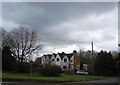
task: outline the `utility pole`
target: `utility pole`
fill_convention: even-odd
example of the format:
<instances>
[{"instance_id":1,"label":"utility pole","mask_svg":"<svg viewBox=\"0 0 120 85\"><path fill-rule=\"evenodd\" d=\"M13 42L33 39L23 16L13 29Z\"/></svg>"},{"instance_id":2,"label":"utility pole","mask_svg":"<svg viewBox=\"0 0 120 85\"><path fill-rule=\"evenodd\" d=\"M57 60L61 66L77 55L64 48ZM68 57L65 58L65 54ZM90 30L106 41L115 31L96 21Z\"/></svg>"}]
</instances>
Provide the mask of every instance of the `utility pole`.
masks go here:
<instances>
[{"instance_id":1,"label":"utility pole","mask_svg":"<svg viewBox=\"0 0 120 85\"><path fill-rule=\"evenodd\" d=\"M91 64L92 68L91 71L94 72L94 62L93 51L93 42L91 42L92 50L92 57Z\"/></svg>"}]
</instances>

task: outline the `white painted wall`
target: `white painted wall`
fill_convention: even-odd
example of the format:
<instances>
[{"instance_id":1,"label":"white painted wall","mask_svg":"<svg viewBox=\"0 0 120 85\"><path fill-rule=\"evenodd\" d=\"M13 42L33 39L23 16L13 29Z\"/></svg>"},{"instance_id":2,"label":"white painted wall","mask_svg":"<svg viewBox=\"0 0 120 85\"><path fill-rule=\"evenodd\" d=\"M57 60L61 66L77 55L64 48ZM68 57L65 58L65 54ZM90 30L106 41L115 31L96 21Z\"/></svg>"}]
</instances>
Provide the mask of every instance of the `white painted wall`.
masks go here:
<instances>
[{"instance_id":1,"label":"white painted wall","mask_svg":"<svg viewBox=\"0 0 120 85\"><path fill-rule=\"evenodd\" d=\"M74 56L72 56L70 60L70 64L74 64ZM72 63L71 61L72 59Z\"/></svg>"},{"instance_id":2,"label":"white painted wall","mask_svg":"<svg viewBox=\"0 0 120 85\"><path fill-rule=\"evenodd\" d=\"M52 55L51 59L51 64L55 65L54 64L56 65L56 59L54 55ZM52 60L53 58L54 60L53 62Z\"/></svg>"},{"instance_id":3,"label":"white painted wall","mask_svg":"<svg viewBox=\"0 0 120 85\"><path fill-rule=\"evenodd\" d=\"M41 63L44 64L45 64L46 61L45 56L42 56Z\"/></svg>"},{"instance_id":4,"label":"white painted wall","mask_svg":"<svg viewBox=\"0 0 120 85\"><path fill-rule=\"evenodd\" d=\"M61 58L58 53L56 56L56 65L62 66L61 65ZM59 58L59 61L57 61L57 58Z\"/></svg>"},{"instance_id":5,"label":"white painted wall","mask_svg":"<svg viewBox=\"0 0 120 85\"><path fill-rule=\"evenodd\" d=\"M69 67L70 62L67 56L66 56L62 59L61 64L62 68L63 66L67 66L67 70ZM67 59L67 62L64 62L64 59Z\"/></svg>"},{"instance_id":6,"label":"white painted wall","mask_svg":"<svg viewBox=\"0 0 120 85\"><path fill-rule=\"evenodd\" d=\"M56 56L56 58L53 54L50 60L51 62L51 64L53 64L61 66L63 69L63 66L67 66L67 70L68 69L70 64L74 64L74 56L72 56L70 60L69 60L67 56L65 55L63 59L61 59L61 58L58 53ZM45 56L43 56L42 59L42 64L46 64L49 59L50 58L45 58ZM67 62L64 62L64 59L67 59ZM57 61L57 58L59 58L59 61ZM54 59L54 61L51 60ZM72 59L72 63L71 61Z\"/></svg>"}]
</instances>

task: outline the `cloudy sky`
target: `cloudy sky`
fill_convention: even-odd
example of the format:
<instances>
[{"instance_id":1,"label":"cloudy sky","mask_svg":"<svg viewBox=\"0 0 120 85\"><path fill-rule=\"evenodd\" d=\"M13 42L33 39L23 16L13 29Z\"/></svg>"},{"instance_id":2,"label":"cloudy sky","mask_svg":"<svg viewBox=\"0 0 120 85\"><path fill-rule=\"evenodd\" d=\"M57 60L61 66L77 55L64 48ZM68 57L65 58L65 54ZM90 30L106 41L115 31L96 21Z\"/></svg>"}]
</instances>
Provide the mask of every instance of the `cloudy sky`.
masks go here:
<instances>
[{"instance_id":1,"label":"cloudy sky","mask_svg":"<svg viewBox=\"0 0 120 85\"><path fill-rule=\"evenodd\" d=\"M68 53L74 51L72 50L77 50L81 49L86 50L91 50L91 42L94 42L94 50L99 51L103 49L108 51L113 50L118 50L117 43L118 45L118 3L116 2L6 2L2 3L2 25L5 29L9 31L15 27L22 26L27 26L36 29L38 33L39 39L45 46L43 50L40 52L44 53L61 52L63 51Z\"/></svg>"}]
</instances>

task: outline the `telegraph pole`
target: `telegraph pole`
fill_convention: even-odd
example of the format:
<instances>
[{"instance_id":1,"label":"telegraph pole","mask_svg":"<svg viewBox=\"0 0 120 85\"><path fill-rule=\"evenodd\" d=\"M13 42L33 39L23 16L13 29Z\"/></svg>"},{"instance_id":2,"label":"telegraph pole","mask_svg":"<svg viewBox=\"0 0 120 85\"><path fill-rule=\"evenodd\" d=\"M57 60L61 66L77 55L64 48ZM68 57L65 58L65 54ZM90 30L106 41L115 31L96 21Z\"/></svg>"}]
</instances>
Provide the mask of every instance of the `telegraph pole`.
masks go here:
<instances>
[{"instance_id":1,"label":"telegraph pole","mask_svg":"<svg viewBox=\"0 0 120 85\"><path fill-rule=\"evenodd\" d=\"M94 72L94 62L93 51L93 42L91 42L92 50L92 58L91 63L92 67L91 71Z\"/></svg>"}]
</instances>

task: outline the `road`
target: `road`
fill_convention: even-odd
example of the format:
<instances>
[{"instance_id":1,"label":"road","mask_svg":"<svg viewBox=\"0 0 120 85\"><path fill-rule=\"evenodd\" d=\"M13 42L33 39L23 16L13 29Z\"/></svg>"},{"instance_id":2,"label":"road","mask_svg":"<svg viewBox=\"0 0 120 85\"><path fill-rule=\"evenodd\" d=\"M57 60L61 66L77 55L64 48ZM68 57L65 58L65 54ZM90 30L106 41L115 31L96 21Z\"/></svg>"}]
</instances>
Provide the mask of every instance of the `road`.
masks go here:
<instances>
[{"instance_id":1,"label":"road","mask_svg":"<svg viewBox=\"0 0 120 85\"><path fill-rule=\"evenodd\" d=\"M98 80L88 81L85 83L120 83L120 79L118 77L114 77L112 78L105 79L103 80Z\"/></svg>"},{"instance_id":2,"label":"road","mask_svg":"<svg viewBox=\"0 0 120 85\"><path fill-rule=\"evenodd\" d=\"M101 80L88 81L84 82L72 82L58 83L47 83L33 82L3 82L3 84L1 85L118 85L118 81L120 83L118 78L117 77L113 77L115 78L112 78Z\"/></svg>"}]
</instances>

